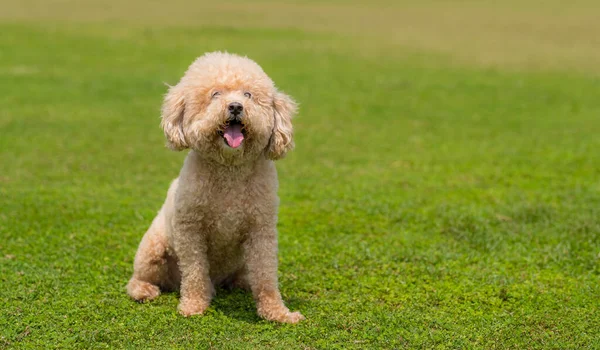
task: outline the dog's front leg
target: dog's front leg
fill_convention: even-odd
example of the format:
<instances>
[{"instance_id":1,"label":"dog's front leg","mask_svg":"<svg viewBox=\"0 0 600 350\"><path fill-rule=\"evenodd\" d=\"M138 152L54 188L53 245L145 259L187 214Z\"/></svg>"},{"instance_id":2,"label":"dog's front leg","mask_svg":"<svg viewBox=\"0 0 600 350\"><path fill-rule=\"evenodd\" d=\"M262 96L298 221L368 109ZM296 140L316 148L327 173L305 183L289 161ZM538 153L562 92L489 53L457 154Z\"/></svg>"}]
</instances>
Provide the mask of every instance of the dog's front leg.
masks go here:
<instances>
[{"instance_id":1,"label":"dog's front leg","mask_svg":"<svg viewBox=\"0 0 600 350\"><path fill-rule=\"evenodd\" d=\"M180 218L175 218L173 225L174 232L173 237L173 247L178 258L178 262L181 275L181 287L180 291L181 297L178 309L180 314L187 316L203 313L209 305L213 294L214 288L210 279L207 252L206 238L198 224L194 223L186 222Z\"/></svg>"},{"instance_id":2,"label":"dog's front leg","mask_svg":"<svg viewBox=\"0 0 600 350\"><path fill-rule=\"evenodd\" d=\"M278 288L277 267L277 233L275 228L265 228L250 233L248 238L244 244L245 259L248 275L248 282L256 302L258 315L263 318L269 320L288 323L296 323L305 317L298 312L290 312L283 302Z\"/></svg>"}]
</instances>

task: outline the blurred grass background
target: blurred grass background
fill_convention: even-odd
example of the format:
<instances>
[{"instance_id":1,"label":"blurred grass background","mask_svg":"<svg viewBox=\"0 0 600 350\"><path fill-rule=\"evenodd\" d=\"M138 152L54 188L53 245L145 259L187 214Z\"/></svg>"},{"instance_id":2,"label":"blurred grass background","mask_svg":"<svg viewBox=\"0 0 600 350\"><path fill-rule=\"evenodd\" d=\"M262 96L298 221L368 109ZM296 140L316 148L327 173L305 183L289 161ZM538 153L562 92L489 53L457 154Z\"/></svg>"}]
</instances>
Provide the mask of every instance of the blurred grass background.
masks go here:
<instances>
[{"instance_id":1,"label":"blurred grass background","mask_svg":"<svg viewBox=\"0 0 600 350\"><path fill-rule=\"evenodd\" d=\"M161 1L127 1L101 0L87 1L67 0L4 2L0 16L5 22L48 23L106 23L150 28L179 27L197 27L293 29L310 33L333 33L352 37L352 49L358 57L376 54L394 55L404 53L409 49L441 54L466 63L484 65L498 65L515 67L590 70L597 72L600 65L600 25L598 20L598 3L593 0L579 0L568 2L558 0L498 1L455 0L393 1L388 0L364 1L245 1L237 0L222 2L171 0L168 5Z\"/></svg>"},{"instance_id":2,"label":"blurred grass background","mask_svg":"<svg viewBox=\"0 0 600 350\"><path fill-rule=\"evenodd\" d=\"M264 2L48 1L0 2L0 280L0 347L35 348L259 348L599 348L600 172L600 83L598 75L600 64L600 5L593 1L486 1ZM164 83L176 83L194 57L211 50L225 50L253 57L282 89L300 101L301 111L295 122L297 149L278 164L281 186L280 243L281 289L290 308L301 310L308 320L294 327L263 322L256 316L252 299L247 293L220 291L206 316L184 319L176 313L177 294L167 294L147 305L130 302L124 291L138 242L162 203L169 181L176 176L185 154L167 151L158 122Z\"/></svg>"}]
</instances>

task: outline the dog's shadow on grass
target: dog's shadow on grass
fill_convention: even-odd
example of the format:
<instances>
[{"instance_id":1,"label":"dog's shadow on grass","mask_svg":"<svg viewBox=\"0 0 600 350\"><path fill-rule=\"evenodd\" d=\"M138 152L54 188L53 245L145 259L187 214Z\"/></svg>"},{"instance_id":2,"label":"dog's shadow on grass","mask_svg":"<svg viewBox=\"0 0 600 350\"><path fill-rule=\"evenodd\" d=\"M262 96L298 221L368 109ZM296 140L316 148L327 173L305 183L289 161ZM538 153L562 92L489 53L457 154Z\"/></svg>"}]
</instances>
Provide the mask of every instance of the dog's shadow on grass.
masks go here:
<instances>
[{"instance_id":1,"label":"dog's shadow on grass","mask_svg":"<svg viewBox=\"0 0 600 350\"><path fill-rule=\"evenodd\" d=\"M209 309L205 312L205 316L212 316L222 315L226 317L247 323L252 324L263 322L267 322L258 316L256 308L256 304L252 296L251 292L237 288L233 289L223 288L217 288L216 294L212 300ZM288 306L291 311L300 311L307 305L307 300L296 298L284 298L284 303ZM177 304L180 299L180 291L163 291L164 300L171 300L166 303L173 303L175 298Z\"/></svg>"},{"instance_id":2,"label":"dog's shadow on grass","mask_svg":"<svg viewBox=\"0 0 600 350\"><path fill-rule=\"evenodd\" d=\"M216 294L211 303L212 312L221 313L226 316L248 323L255 323L260 322L260 318L257 314L254 300L250 292L239 289L218 288Z\"/></svg>"},{"instance_id":3,"label":"dog's shadow on grass","mask_svg":"<svg viewBox=\"0 0 600 350\"><path fill-rule=\"evenodd\" d=\"M211 308L213 312L220 313L228 317L233 318L248 323L253 323L266 322L257 315L256 304L252 296L251 292L237 288L233 289L222 288L218 288L216 294L211 303ZM300 308L305 302L302 300L295 298L289 298L284 301L290 310L294 311Z\"/></svg>"}]
</instances>

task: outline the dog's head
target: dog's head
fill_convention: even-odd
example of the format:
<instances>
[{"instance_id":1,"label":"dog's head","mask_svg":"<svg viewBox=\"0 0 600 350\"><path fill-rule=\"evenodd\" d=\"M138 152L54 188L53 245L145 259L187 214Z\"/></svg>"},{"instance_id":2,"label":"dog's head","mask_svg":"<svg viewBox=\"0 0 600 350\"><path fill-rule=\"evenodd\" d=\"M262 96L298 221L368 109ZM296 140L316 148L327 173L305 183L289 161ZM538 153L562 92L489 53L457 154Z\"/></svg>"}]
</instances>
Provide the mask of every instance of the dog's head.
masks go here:
<instances>
[{"instance_id":1,"label":"dog's head","mask_svg":"<svg viewBox=\"0 0 600 350\"><path fill-rule=\"evenodd\" d=\"M167 138L167 144L171 149L178 150L189 148L196 150L201 155L222 163L232 163L236 164L255 159L262 154L273 160L281 158L294 147L291 119L296 111L296 103L288 96L276 89L273 82L265 73L260 66L250 59L226 53L215 52L206 54L198 58L189 68L178 84L170 88L164 100L161 125Z\"/></svg>"}]
</instances>

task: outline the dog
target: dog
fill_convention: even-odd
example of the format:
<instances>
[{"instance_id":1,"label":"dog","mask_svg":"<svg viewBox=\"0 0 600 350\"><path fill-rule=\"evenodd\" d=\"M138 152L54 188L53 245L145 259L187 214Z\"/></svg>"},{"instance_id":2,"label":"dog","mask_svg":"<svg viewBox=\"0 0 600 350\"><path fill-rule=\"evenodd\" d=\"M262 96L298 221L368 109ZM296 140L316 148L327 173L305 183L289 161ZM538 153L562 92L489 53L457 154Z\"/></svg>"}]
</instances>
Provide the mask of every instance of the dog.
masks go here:
<instances>
[{"instance_id":1,"label":"dog","mask_svg":"<svg viewBox=\"0 0 600 350\"><path fill-rule=\"evenodd\" d=\"M305 318L300 312L291 312L284 304L278 288L277 267L277 242L278 180L274 161L281 158L294 147L292 121L298 106L291 97L278 90L260 66L249 58L227 53L213 52L196 58L177 85L169 88L163 103L161 121L168 147L174 150L190 149L178 177L171 183L165 202L142 239L135 257L133 274L127 286L127 292L132 299L142 302L158 297L161 291L180 290L179 313L185 316L201 314L207 309L215 292L215 286L238 287L251 291L256 304L258 315L267 320L289 323L296 323Z\"/></svg>"}]
</instances>

